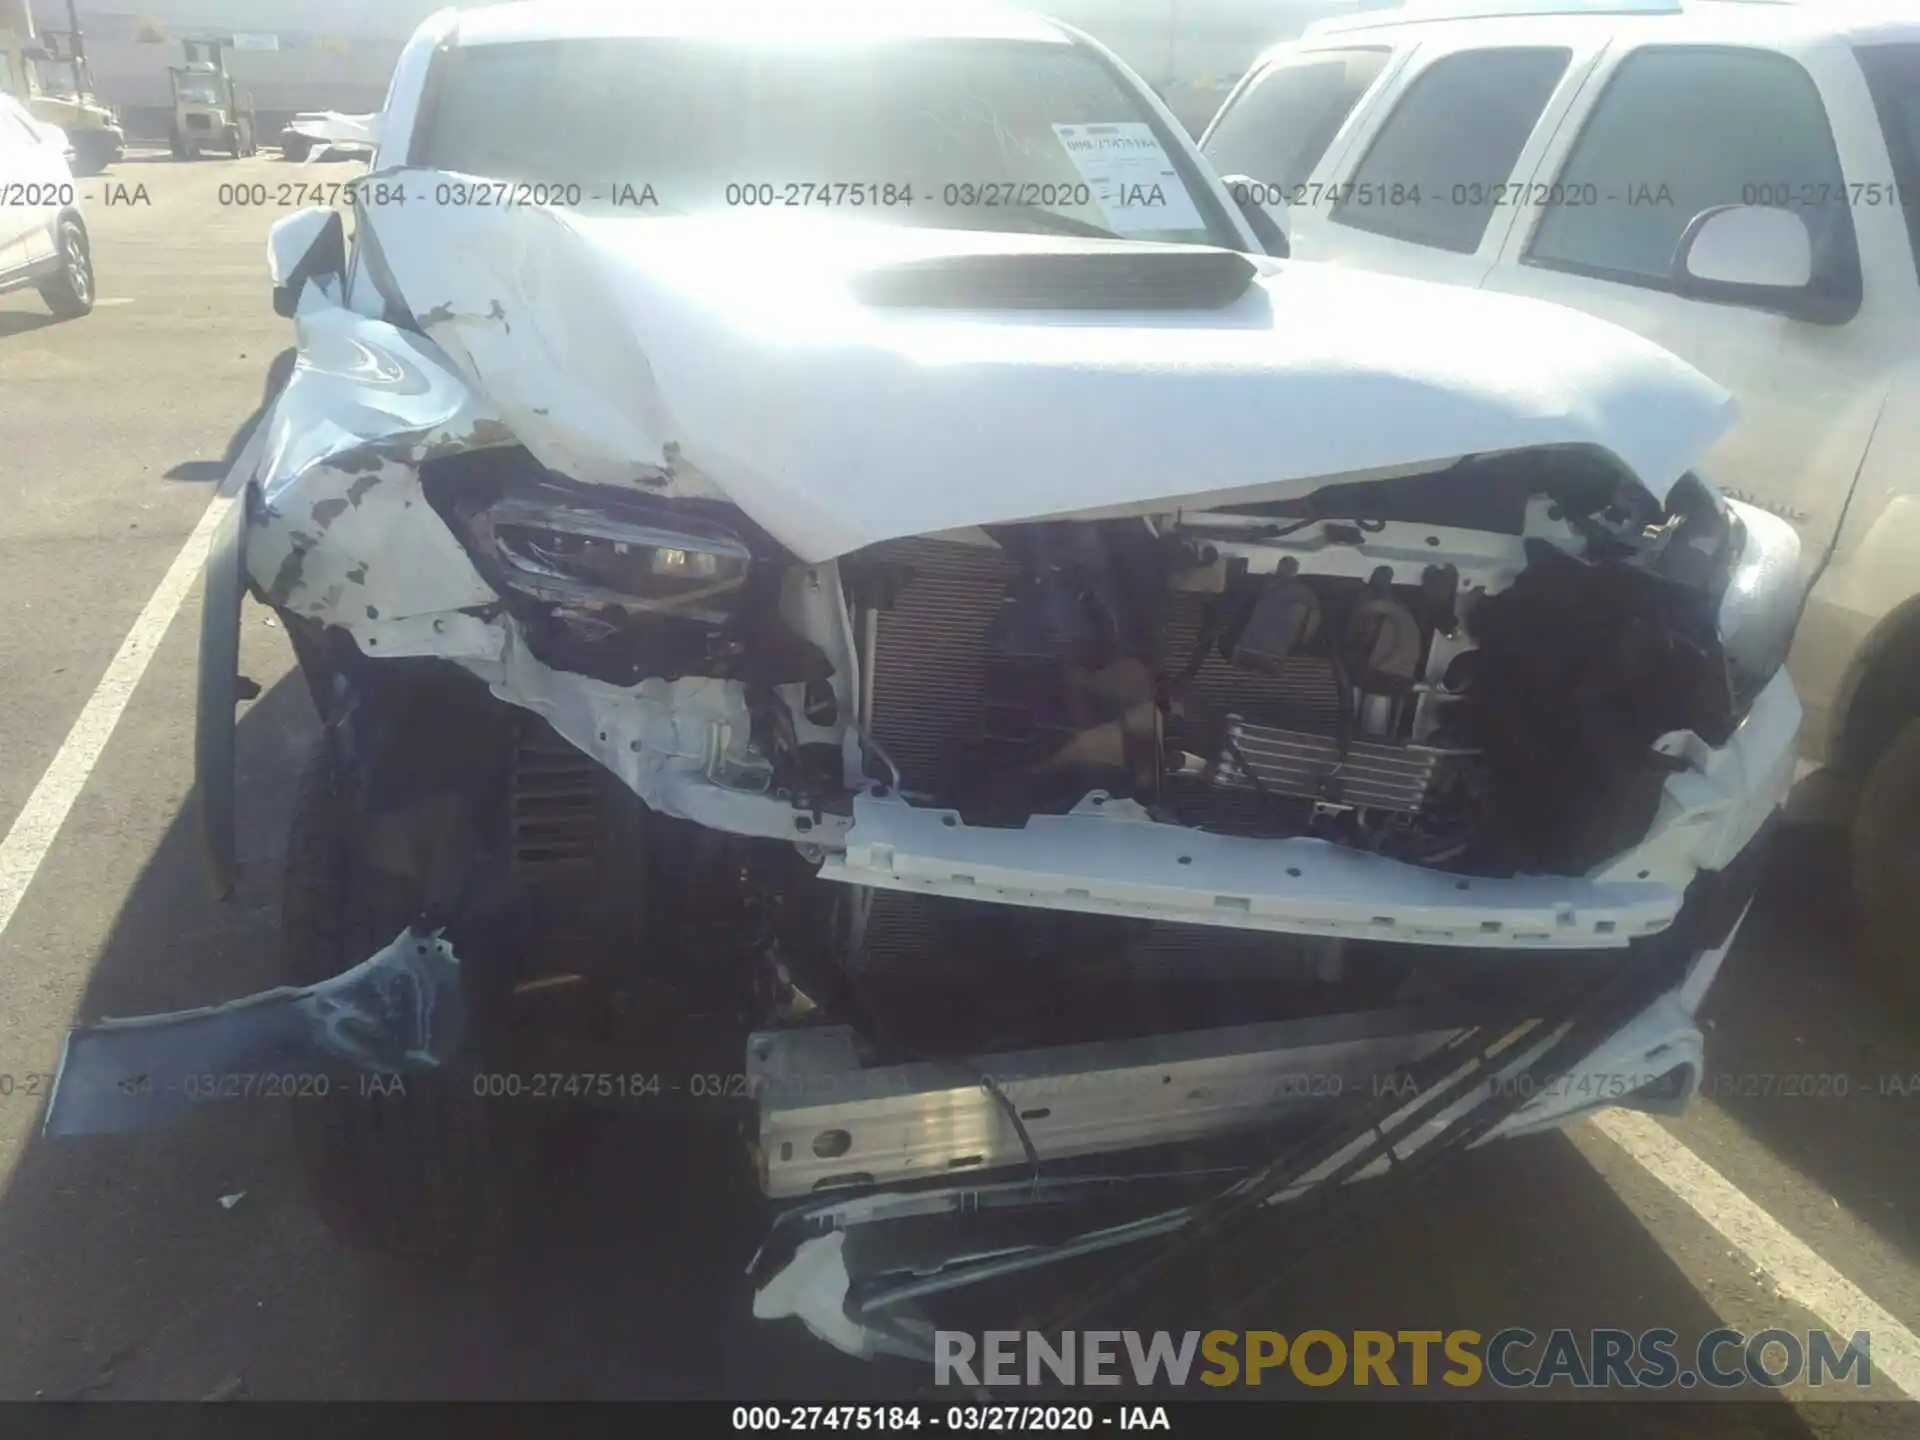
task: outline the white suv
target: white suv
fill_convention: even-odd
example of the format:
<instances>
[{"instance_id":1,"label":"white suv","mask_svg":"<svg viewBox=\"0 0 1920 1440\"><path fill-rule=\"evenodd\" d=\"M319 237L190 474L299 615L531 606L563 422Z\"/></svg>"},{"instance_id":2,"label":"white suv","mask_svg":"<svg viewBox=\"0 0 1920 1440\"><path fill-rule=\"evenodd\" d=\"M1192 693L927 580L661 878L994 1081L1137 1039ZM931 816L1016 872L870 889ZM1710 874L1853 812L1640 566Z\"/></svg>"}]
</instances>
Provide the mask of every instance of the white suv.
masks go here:
<instances>
[{"instance_id":1,"label":"white suv","mask_svg":"<svg viewBox=\"0 0 1920 1440\"><path fill-rule=\"evenodd\" d=\"M0 94L0 294L34 285L57 318L74 318L87 314L93 306L93 271L86 228L79 212L65 136L57 128L35 121L13 99Z\"/></svg>"},{"instance_id":2,"label":"white suv","mask_svg":"<svg viewBox=\"0 0 1920 1440\"><path fill-rule=\"evenodd\" d=\"M1285 230L1294 256L1560 301L1639 332L1696 365L1736 394L1743 417L1704 462L1721 489L1789 521L1798 532L1806 601L1788 666L1806 709L1802 772L1823 766L1820 795L1850 801L1856 884L1875 951L1913 982L1911 929L1920 888L1920 370L1920 15L1911 8L1692 1L1582 8L1541 4L1533 14L1496 1L1452 10L1412 9L1324 22L1268 52L1229 97L1202 142L1221 174L1240 178ZM1463 332L1463 353L1484 342Z\"/></svg>"}]
</instances>

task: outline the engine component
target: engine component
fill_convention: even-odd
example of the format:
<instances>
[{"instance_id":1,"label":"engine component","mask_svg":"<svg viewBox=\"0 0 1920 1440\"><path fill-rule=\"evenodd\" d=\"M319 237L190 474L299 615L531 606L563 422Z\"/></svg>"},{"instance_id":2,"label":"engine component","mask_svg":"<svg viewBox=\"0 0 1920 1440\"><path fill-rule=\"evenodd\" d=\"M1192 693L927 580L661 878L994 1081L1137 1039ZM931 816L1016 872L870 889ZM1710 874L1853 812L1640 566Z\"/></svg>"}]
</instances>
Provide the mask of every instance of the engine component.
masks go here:
<instances>
[{"instance_id":1,"label":"engine component","mask_svg":"<svg viewBox=\"0 0 1920 1440\"><path fill-rule=\"evenodd\" d=\"M1212 778L1213 785L1312 800L1323 804L1417 814L1425 806L1441 753L1433 748L1352 741L1342 750L1335 737L1252 724L1236 715L1228 717L1223 748Z\"/></svg>"},{"instance_id":2,"label":"engine component","mask_svg":"<svg viewBox=\"0 0 1920 1440\"><path fill-rule=\"evenodd\" d=\"M1008 548L924 538L863 551L862 564L903 565L911 576L877 615L872 662L873 733L898 760L906 793L955 807L973 824L1022 824L1032 813L1062 813L1094 788L1156 807L1174 823L1252 835L1319 831L1390 853L1458 854L1474 823L1472 792L1456 783L1455 743L1404 744L1429 628L1381 575L1365 590L1282 571L1248 600L1246 588L1211 594L1172 588L1151 561L1091 535L1007 536ZM1142 638L1155 607L1132 592L1156 587L1167 617Z\"/></svg>"},{"instance_id":3,"label":"engine component","mask_svg":"<svg viewBox=\"0 0 1920 1440\"><path fill-rule=\"evenodd\" d=\"M877 615L871 687L872 731L899 765L910 791L935 791L947 786L954 752L983 734L1019 735L1022 707L1032 710L1032 691L1022 689L1006 656L990 652L986 638L1011 584L1018 584L1020 568L1007 554L991 546L944 540L919 539L888 543L861 553L863 563L899 566L909 577ZM1184 690L1188 729L1200 732L1230 711L1303 728L1333 728L1341 705L1330 662L1325 657L1294 655L1269 673L1230 663L1208 643L1207 609L1217 598L1184 592L1176 595L1159 640L1163 655L1199 660ZM1054 714L1065 744L1066 715Z\"/></svg>"},{"instance_id":4,"label":"engine component","mask_svg":"<svg viewBox=\"0 0 1920 1440\"><path fill-rule=\"evenodd\" d=\"M1424 645L1419 624L1409 609L1389 594L1376 593L1357 605L1346 621L1341 639L1342 658L1350 683L1364 694L1390 694L1403 692L1416 677Z\"/></svg>"},{"instance_id":5,"label":"engine component","mask_svg":"<svg viewBox=\"0 0 1920 1440\"><path fill-rule=\"evenodd\" d=\"M1277 673L1288 660L1303 651L1319 634L1322 607L1318 595L1304 581L1291 580L1263 591L1233 643L1232 658L1236 664L1268 674Z\"/></svg>"},{"instance_id":6,"label":"engine component","mask_svg":"<svg viewBox=\"0 0 1920 1440\"><path fill-rule=\"evenodd\" d=\"M1545 544L1529 543L1529 564L1510 588L1476 606L1468 625L1481 644L1460 719L1487 757L1497 831L1483 836L1486 849L1530 870L1577 874L1645 833L1658 808L1667 766L1652 742L1670 731L1691 730L1712 745L1724 744L1735 724L1729 669L1717 633L1712 598L1616 559L1587 564Z\"/></svg>"}]
</instances>

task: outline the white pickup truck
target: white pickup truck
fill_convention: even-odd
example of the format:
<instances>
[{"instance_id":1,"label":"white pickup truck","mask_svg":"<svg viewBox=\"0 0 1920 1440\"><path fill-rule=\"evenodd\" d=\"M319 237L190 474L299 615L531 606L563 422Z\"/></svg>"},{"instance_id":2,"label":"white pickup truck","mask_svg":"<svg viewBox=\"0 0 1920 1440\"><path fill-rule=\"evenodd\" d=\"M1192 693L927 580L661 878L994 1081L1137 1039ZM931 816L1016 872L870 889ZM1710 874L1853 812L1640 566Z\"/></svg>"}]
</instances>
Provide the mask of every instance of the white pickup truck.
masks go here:
<instances>
[{"instance_id":1,"label":"white pickup truck","mask_svg":"<svg viewBox=\"0 0 1920 1440\"><path fill-rule=\"evenodd\" d=\"M194 1075L302 1075L294 1127L315 1202L337 1233L372 1250L454 1250L498 1243L523 1208L550 1118L592 1104L654 1111L678 1093L702 1116L743 1126L770 1220L753 1302L857 1354L926 1349L914 1315L931 1296L1123 1246L1135 1282L1309 1188L1364 1176L1404 1186L1460 1150L1616 1105L1669 1113L1693 1097L1705 1059L1696 1013L1746 912L1793 769L1799 708L1783 669L1798 541L1785 521L1719 495L1696 462L1733 419L1726 390L1652 343L1564 307L1276 258L1147 84L1083 34L1000 7L534 4L451 11L423 26L401 57L352 210L290 213L273 227L268 266L300 359L237 463L203 607L197 776L215 871L232 873L235 673L243 591L276 611L325 724L288 840L279 989L218 1007L85 1025L71 1035L45 1125L54 1136L140 1128L200 1102ZM662 1147L660 1173L697 1187L682 1147Z\"/></svg>"},{"instance_id":2,"label":"white pickup truck","mask_svg":"<svg viewBox=\"0 0 1920 1440\"><path fill-rule=\"evenodd\" d=\"M1789 521L1798 533L1805 608L1787 666L1806 709L1801 766L1825 780L1802 791L1851 819L1855 884L1873 952L1901 984L1920 988L1913 930L1920 913L1920 260L1920 16L1911 4L1766 4L1711 0L1519 5L1485 1L1328 20L1268 52L1234 90L1202 141L1210 160L1274 215L1297 257L1553 300L1630 328L1693 363L1736 395L1742 416L1704 462L1724 491ZM1462 334L1467 353L1485 339Z\"/></svg>"}]
</instances>

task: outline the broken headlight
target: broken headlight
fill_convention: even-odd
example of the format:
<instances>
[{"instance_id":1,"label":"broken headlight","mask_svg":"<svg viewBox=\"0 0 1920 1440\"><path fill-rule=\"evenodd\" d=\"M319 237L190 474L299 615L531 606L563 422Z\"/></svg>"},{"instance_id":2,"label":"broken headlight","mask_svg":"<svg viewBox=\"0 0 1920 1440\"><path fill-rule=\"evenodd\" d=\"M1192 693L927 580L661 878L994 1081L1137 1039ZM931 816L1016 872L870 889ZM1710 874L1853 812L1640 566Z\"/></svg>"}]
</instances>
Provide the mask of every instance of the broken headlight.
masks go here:
<instances>
[{"instance_id":1,"label":"broken headlight","mask_svg":"<svg viewBox=\"0 0 1920 1440\"><path fill-rule=\"evenodd\" d=\"M733 596L745 587L752 562L748 545L723 527L701 518L675 516L666 524L604 513L575 504L510 494L473 513L468 523L473 542L496 564L507 586L534 599L570 606L615 607L631 612L663 614L716 623L726 618Z\"/></svg>"},{"instance_id":2,"label":"broken headlight","mask_svg":"<svg viewBox=\"0 0 1920 1440\"><path fill-rule=\"evenodd\" d=\"M1786 521L1738 501L1726 502L1741 527L1740 547L1729 575L1719 610L1719 630L1732 677L1736 706L1741 712L1784 665L1800 613L1802 596L1798 535Z\"/></svg>"}]
</instances>

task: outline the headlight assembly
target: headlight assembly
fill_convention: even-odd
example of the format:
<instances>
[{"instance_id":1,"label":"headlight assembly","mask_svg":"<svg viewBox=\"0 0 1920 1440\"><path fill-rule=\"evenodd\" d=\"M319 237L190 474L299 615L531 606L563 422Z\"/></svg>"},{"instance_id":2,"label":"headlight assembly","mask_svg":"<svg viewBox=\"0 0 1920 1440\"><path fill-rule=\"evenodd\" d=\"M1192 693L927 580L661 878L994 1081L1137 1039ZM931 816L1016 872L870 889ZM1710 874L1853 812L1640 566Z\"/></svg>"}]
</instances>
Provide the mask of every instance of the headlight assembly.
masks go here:
<instances>
[{"instance_id":1,"label":"headlight assembly","mask_svg":"<svg viewBox=\"0 0 1920 1440\"><path fill-rule=\"evenodd\" d=\"M1801 610L1802 593L1798 535L1787 522L1747 504L1729 500L1728 507L1742 527L1741 543L1719 609L1719 631L1734 683L1736 703L1743 709L1784 665Z\"/></svg>"},{"instance_id":2,"label":"headlight assembly","mask_svg":"<svg viewBox=\"0 0 1920 1440\"><path fill-rule=\"evenodd\" d=\"M723 527L703 519L677 516L658 522L615 516L557 499L508 494L472 514L468 528L474 543L498 568L506 584L520 594L560 605L616 608L635 613L664 614L717 624L727 617L730 597L745 587L751 567L749 546Z\"/></svg>"}]
</instances>

